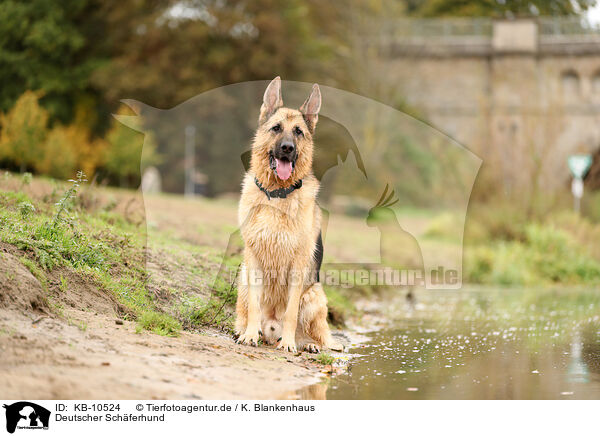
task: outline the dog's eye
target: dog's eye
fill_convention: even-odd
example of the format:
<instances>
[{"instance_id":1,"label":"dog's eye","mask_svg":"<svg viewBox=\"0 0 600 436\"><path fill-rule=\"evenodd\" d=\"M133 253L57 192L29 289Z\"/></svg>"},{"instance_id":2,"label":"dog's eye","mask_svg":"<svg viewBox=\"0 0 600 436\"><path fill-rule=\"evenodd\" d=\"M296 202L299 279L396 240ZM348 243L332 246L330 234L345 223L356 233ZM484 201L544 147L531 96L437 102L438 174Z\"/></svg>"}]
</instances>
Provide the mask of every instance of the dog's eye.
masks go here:
<instances>
[{"instance_id":1,"label":"dog's eye","mask_svg":"<svg viewBox=\"0 0 600 436\"><path fill-rule=\"evenodd\" d=\"M279 124L275 124L277 125L274 125L271 129L273 132L278 133L281 131L281 125Z\"/></svg>"},{"instance_id":2,"label":"dog's eye","mask_svg":"<svg viewBox=\"0 0 600 436\"><path fill-rule=\"evenodd\" d=\"M294 132L297 136L299 136L303 135L303 131L298 127L295 127Z\"/></svg>"}]
</instances>

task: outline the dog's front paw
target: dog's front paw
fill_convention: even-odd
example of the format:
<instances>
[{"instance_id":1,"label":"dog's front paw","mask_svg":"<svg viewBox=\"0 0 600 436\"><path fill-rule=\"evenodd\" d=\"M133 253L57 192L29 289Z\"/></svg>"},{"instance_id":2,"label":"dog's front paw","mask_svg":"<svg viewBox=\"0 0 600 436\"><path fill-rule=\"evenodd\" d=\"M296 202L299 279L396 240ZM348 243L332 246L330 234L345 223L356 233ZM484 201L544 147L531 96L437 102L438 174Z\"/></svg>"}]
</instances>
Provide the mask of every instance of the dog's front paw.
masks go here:
<instances>
[{"instance_id":1,"label":"dog's front paw","mask_svg":"<svg viewBox=\"0 0 600 436\"><path fill-rule=\"evenodd\" d=\"M236 343L241 344L253 346L255 347L258 346L259 338L259 331L257 330L251 331L247 329L244 334L241 335L237 338Z\"/></svg>"},{"instance_id":2,"label":"dog's front paw","mask_svg":"<svg viewBox=\"0 0 600 436\"><path fill-rule=\"evenodd\" d=\"M297 353L297 350L295 341L292 337L292 339L280 338L278 344L276 348L281 350L290 352L295 353Z\"/></svg>"},{"instance_id":3,"label":"dog's front paw","mask_svg":"<svg viewBox=\"0 0 600 436\"><path fill-rule=\"evenodd\" d=\"M318 345L314 343L309 343L305 345L304 346L304 350L310 353L319 353L320 351L320 349Z\"/></svg>"}]
</instances>

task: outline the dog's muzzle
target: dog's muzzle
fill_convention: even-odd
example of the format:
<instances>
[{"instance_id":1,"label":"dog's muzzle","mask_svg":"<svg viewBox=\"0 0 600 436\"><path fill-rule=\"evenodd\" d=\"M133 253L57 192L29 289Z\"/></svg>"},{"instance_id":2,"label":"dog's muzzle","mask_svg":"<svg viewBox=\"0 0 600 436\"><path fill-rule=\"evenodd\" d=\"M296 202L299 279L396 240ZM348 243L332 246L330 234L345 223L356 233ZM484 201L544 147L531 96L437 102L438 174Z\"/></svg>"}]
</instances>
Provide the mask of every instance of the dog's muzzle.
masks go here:
<instances>
[{"instance_id":1,"label":"dog's muzzle","mask_svg":"<svg viewBox=\"0 0 600 436\"><path fill-rule=\"evenodd\" d=\"M294 172L297 155L295 151L291 153L285 153L279 152L279 149L274 151L270 151L269 156L269 164L270 168L276 175L284 180L288 178ZM278 165L280 165L288 168L287 172L280 171L285 174L282 178L280 172L278 169ZM291 173L289 167L291 165Z\"/></svg>"}]
</instances>

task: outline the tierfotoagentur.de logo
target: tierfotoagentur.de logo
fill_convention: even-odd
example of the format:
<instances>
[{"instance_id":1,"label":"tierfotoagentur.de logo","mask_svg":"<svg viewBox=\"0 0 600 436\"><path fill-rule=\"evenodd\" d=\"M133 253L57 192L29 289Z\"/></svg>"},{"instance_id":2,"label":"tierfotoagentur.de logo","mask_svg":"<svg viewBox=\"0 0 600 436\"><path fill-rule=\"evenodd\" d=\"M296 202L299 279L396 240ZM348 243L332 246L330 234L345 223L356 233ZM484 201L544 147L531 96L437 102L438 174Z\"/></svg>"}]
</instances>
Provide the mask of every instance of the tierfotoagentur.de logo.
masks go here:
<instances>
[{"instance_id":1,"label":"tierfotoagentur.de logo","mask_svg":"<svg viewBox=\"0 0 600 436\"><path fill-rule=\"evenodd\" d=\"M51 412L43 407L31 402L22 401L8 405L4 404L6 419L6 429L8 433L14 433L16 429L21 430L48 429Z\"/></svg>"}]
</instances>

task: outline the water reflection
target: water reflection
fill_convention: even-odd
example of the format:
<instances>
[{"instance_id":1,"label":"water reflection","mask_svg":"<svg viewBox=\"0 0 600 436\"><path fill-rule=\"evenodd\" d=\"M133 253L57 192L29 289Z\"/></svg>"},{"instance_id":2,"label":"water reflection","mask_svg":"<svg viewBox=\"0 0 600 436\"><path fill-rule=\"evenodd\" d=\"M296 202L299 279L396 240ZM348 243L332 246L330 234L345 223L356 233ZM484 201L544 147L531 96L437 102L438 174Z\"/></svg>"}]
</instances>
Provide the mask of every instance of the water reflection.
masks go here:
<instances>
[{"instance_id":1,"label":"water reflection","mask_svg":"<svg viewBox=\"0 0 600 436\"><path fill-rule=\"evenodd\" d=\"M563 291L553 290L526 290L500 291L478 290L435 293L428 291L418 296L419 305L410 315L402 305L391 310L388 316L395 319L390 328L371 334L370 341L351 351L362 355L354 361L348 374L336 377L319 387L318 396L333 399L554 399L562 398L600 399L600 305L598 290ZM300 396L311 399L310 392L306 391Z\"/></svg>"},{"instance_id":2,"label":"water reflection","mask_svg":"<svg viewBox=\"0 0 600 436\"><path fill-rule=\"evenodd\" d=\"M582 360L582 344L579 332L575 331L572 341L571 346L570 361L568 365L568 380L579 383L587 383L589 380L587 364Z\"/></svg>"}]
</instances>

